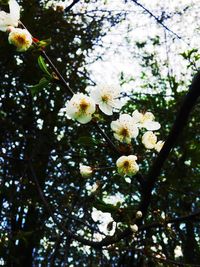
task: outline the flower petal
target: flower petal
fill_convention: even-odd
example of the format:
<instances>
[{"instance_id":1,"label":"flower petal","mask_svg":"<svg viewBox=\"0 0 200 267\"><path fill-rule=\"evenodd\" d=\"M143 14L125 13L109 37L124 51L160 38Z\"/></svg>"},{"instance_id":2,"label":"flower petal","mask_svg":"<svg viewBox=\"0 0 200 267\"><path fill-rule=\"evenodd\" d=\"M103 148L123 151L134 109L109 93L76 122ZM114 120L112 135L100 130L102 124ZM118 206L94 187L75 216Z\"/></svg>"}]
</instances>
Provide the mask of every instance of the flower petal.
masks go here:
<instances>
[{"instance_id":1,"label":"flower petal","mask_svg":"<svg viewBox=\"0 0 200 267\"><path fill-rule=\"evenodd\" d=\"M142 142L147 149L153 149L155 147L157 140L157 136L151 131L147 131L142 137Z\"/></svg>"},{"instance_id":2,"label":"flower petal","mask_svg":"<svg viewBox=\"0 0 200 267\"><path fill-rule=\"evenodd\" d=\"M92 117L91 115L84 115L86 116L83 115L81 116L76 117L76 120L81 123L84 124L89 123L87 122L91 121Z\"/></svg>"},{"instance_id":3,"label":"flower petal","mask_svg":"<svg viewBox=\"0 0 200 267\"><path fill-rule=\"evenodd\" d=\"M101 101L101 94L99 89L97 88L93 89L90 93L90 97L94 100L96 104L99 104Z\"/></svg>"},{"instance_id":4,"label":"flower petal","mask_svg":"<svg viewBox=\"0 0 200 267\"><path fill-rule=\"evenodd\" d=\"M18 24L18 22L20 18L20 7L18 3L14 0L10 0L9 3L10 14L13 21L17 23L17 25L13 25L13 26L17 26Z\"/></svg>"},{"instance_id":5,"label":"flower petal","mask_svg":"<svg viewBox=\"0 0 200 267\"><path fill-rule=\"evenodd\" d=\"M155 146L154 149L158 152L160 152L164 144L164 141L160 140L162 141L158 141Z\"/></svg>"},{"instance_id":6,"label":"flower petal","mask_svg":"<svg viewBox=\"0 0 200 267\"><path fill-rule=\"evenodd\" d=\"M148 121L146 122L141 126L147 129L149 131L155 131L159 129L160 129L161 125L157 122L153 121Z\"/></svg>"},{"instance_id":7,"label":"flower petal","mask_svg":"<svg viewBox=\"0 0 200 267\"><path fill-rule=\"evenodd\" d=\"M117 121L112 121L111 124L111 129L115 132L117 132L118 131L120 127L120 123L119 120L115 120Z\"/></svg>"},{"instance_id":8,"label":"flower petal","mask_svg":"<svg viewBox=\"0 0 200 267\"><path fill-rule=\"evenodd\" d=\"M139 121L142 119L143 115L137 110L136 110L132 113L132 117L135 123L141 122Z\"/></svg>"},{"instance_id":9,"label":"flower petal","mask_svg":"<svg viewBox=\"0 0 200 267\"><path fill-rule=\"evenodd\" d=\"M113 107L103 102L99 104L99 107L101 111L107 115L112 115L113 113L112 108Z\"/></svg>"}]
</instances>

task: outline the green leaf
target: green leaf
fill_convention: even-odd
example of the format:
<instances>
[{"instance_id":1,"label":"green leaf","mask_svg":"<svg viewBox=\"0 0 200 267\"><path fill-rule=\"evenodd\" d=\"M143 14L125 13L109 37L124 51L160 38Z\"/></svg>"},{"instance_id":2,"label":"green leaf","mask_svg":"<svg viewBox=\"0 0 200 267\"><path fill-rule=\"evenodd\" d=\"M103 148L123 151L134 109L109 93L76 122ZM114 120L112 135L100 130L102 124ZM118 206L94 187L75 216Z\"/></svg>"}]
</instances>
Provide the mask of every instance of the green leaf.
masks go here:
<instances>
[{"instance_id":1,"label":"green leaf","mask_svg":"<svg viewBox=\"0 0 200 267\"><path fill-rule=\"evenodd\" d=\"M49 38L47 39L38 41L37 43L37 47L39 48L43 48L42 49L47 46L51 43L51 38Z\"/></svg>"},{"instance_id":2,"label":"green leaf","mask_svg":"<svg viewBox=\"0 0 200 267\"><path fill-rule=\"evenodd\" d=\"M180 53L181 57L182 55L184 59L190 59L193 53L197 53L198 51L198 49L194 49L196 48L192 49L182 53Z\"/></svg>"},{"instance_id":3,"label":"green leaf","mask_svg":"<svg viewBox=\"0 0 200 267\"><path fill-rule=\"evenodd\" d=\"M52 78L52 76L50 72L49 73L48 68L43 57L41 56L39 56L38 59L38 63L41 70L50 78Z\"/></svg>"},{"instance_id":4,"label":"green leaf","mask_svg":"<svg viewBox=\"0 0 200 267\"><path fill-rule=\"evenodd\" d=\"M101 200L96 198L95 202L93 204L95 208L102 211L103 212L111 212L109 213L117 212L119 208L120 207L110 204L108 204Z\"/></svg>"},{"instance_id":5,"label":"green leaf","mask_svg":"<svg viewBox=\"0 0 200 267\"><path fill-rule=\"evenodd\" d=\"M38 84L31 86L30 87L31 92L32 96L34 96L38 94L42 89L50 83L50 81L44 77L42 78L41 78Z\"/></svg>"}]
</instances>

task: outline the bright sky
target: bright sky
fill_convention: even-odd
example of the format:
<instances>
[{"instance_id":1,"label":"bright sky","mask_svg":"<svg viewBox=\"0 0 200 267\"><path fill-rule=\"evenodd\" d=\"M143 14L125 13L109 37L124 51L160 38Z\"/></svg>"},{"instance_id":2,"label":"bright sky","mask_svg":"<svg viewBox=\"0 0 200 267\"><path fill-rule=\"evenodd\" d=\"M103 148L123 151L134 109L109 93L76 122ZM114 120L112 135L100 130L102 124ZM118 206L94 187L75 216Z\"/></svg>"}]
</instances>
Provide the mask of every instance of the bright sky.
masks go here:
<instances>
[{"instance_id":1,"label":"bright sky","mask_svg":"<svg viewBox=\"0 0 200 267\"><path fill-rule=\"evenodd\" d=\"M180 79L180 72L184 69L187 71L180 53L186 50L199 47L200 39L199 31L200 27L200 21L199 17L200 7L200 1L196 0L156 0L152 1L146 0L139 0L140 3L157 17L167 17L163 23L174 32L181 37L181 40L174 35L167 32L161 26L140 7L131 0L123 1L125 0L113 0L97 1L97 3L86 3L82 0L73 7L73 12L90 12L91 15L98 15L98 12L93 13L92 10L104 10L104 14L107 15L106 10L112 11L112 15L120 12L127 13L126 19L111 29L109 33L102 39L102 47L97 46L95 50L91 52L88 59L88 63L93 61L100 54L102 59L86 66L91 73L91 79L97 83L115 84L119 82L119 76L122 70L127 78L131 76L136 78L140 75L141 69L138 60L134 55L135 51L135 41L144 41L151 37L159 36L163 44L157 51L161 61L166 60L168 50L169 56L168 60L173 71ZM65 7L71 4L72 0L58 1L50 0L48 6L52 6L52 3L56 3ZM124 85L124 90L136 87L141 83L137 78L136 82L132 82L128 85ZM148 45L147 49L152 52L152 46ZM167 46L165 43L165 37L167 41Z\"/></svg>"},{"instance_id":2,"label":"bright sky","mask_svg":"<svg viewBox=\"0 0 200 267\"><path fill-rule=\"evenodd\" d=\"M137 77L141 70L138 63L137 59L133 56L135 51L135 41L145 41L149 37L160 36L162 45L159 49L158 53L161 60L166 60L166 45L164 44L165 32L163 28L152 18L148 15L144 13L142 9L129 0L127 4L124 4L122 0L117 0L113 1L107 1L107 10L113 10L114 13L120 10L128 11L127 19L115 27L103 38L103 47L97 47L90 56L89 61L98 54L102 55L103 59L96 62L89 66L93 80L98 83L104 81L108 84L118 82L118 78L121 71L123 71L127 77L132 76ZM200 39L199 33L200 25L199 15L200 7L200 1L192 0L172 0L174 1L156 0L152 1L146 0L141 0L140 2L155 15L159 17L163 11L170 18L164 21L164 22L169 28L180 36L181 41L168 31L166 35L167 41L167 48L169 52L169 59L171 67L179 78L180 71L183 67L183 62L182 58L179 54L188 49L199 47ZM152 47L150 44L147 49L152 52ZM129 87L136 86L137 82L129 85ZM180 14L185 10L184 15Z\"/></svg>"}]
</instances>

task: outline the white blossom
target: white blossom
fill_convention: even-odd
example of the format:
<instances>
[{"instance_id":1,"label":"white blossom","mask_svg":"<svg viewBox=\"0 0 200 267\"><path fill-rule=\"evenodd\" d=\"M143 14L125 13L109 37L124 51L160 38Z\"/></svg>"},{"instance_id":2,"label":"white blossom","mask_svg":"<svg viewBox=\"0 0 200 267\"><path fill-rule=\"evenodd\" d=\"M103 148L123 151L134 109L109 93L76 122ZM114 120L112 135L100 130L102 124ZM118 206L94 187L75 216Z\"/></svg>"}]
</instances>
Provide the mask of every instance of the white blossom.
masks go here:
<instances>
[{"instance_id":1,"label":"white blossom","mask_svg":"<svg viewBox=\"0 0 200 267\"><path fill-rule=\"evenodd\" d=\"M137 163L136 164L137 157L134 155L131 155L127 156L122 156L117 160L116 164L118 172L121 175L133 176L134 175L139 171L139 167Z\"/></svg>"},{"instance_id":2,"label":"white blossom","mask_svg":"<svg viewBox=\"0 0 200 267\"><path fill-rule=\"evenodd\" d=\"M122 142L129 143L127 144L131 143L131 139L134 138L136 138L139 132L137 127L133 120L133 119L130 115L126 114L121 114L118 120L114 121L111 122L111 128L114 132L114 137L118 140Z\"/></svg>"},{"instance_id":3,"label":"white blossom","mask_svg":"<svg viewBox=\"0 0 200 267\"><path fill-rule=\"evenodd\" d=\"M153 113L149 112L141 113L137 110L135 110L132 114L134 121L138 126L140 128L144 128L148 130L149 131L154 131L160 129L160 124L158 122L154 121L155 119Z\"/></svg>"},{"instance_id":4,"label":"white blossom","mask_svg":"<svg viewBox=\"0 0 200 267\"><path fill-rule=\"evenodd\" d=\"M8 38L9 43L15 45L17 47L17 51L21 52L25 51L29 49L32 43L32 37L30 33L25 29L15 28L13 28L10 32Z\"/></svg>"},{"instance_id":5,"label":"white blossom","mask_svg":"<svg viewBox=\"0 0 200 267\"><path fill-rule=\"evenodd\" d=\"M161 152L160 151L162 148L164 144L164 141L159 141L155 144L154 148L157 152Z\"/></svg>"},{"instance_id":6,"label":"white blossom","mask_svg":"<svg viewBox=\"0 0 200 267\"><path fill-rule=\"evenodd\" d=\"M10 13L7 13L3 11L0 11L0 31L4 31L5 32L9 26L17 27L19 22L20 16L20 7L16 1L15 0L11 0L8 2L9 6Z\"/></svg>"},{"instance_id":7,"label":"white blossom","mask_svg":"<svg viewBox=\"0 0 200 267\"><path fill-rule=\"evenodd\" d=\"M82 94L84 93L76 93L67 104L64 110L66 114L67 114L69 118L74 119L83 124L87 123L92 120L92 115L95 111L95 103L92 98L88 97L89 96Z\"/></svg>"},{"instance_id":8,"label":"white blossom","mask_svg":"<svg viewBox=\"0 0 200 267\"><path fill-rule=\"evenodd\" d=\"M107 115L112 115L113 113L113 108L121 108L122 105L120 100L118 99L120 95L120 90L118 87L110 86L97 86L96 88L92 90L90 94L93 99L94 99L95 103L99 105L100 110Z\"/></svg>"},{"instance_id":9,"label":"white blossom","mask_svg":"<svg viewBox=\"0 0 200 267\"><path fill-rule=\"evenodd\" d=\"M147 149L153 149L155 147L157 140L157 136L151 131L147 131L142 137L142 142Z\"/></svg>"},{"instance_id":10,"label":"white blossom","mask_svg":"<svg viewBox=\"0 0 200 267\"><path fill-rule=\"evenodd\" d=\"M85 178L90 177L93 171L91 167L89 166L84 165L80 164L79 167L80 172L81 176Z\"/></svg>"}]
</instances>

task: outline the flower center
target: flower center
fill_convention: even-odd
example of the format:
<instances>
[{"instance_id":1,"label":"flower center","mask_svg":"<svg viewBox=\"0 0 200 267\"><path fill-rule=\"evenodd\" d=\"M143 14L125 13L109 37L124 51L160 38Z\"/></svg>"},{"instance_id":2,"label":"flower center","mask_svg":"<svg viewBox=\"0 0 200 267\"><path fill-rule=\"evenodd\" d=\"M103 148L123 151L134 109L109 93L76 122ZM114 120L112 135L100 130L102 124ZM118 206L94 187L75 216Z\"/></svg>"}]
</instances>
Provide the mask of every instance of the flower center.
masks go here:
<instances>
[{"instance_id":1,"label":"flower center","mask_svg":"<svg viewBox=\"0 0 200 267\"><path fill-rule=\"evenodd\" d=\"M80 109L83 113L84 112L86 111L88 107L88 103L84 100L83 99L80 103Z\"/></svg>"},{"instance_id":2,"label":"flower center","mask_svg":"<svg viewBox=\"0 0 200 267\"><path fill-rule=\"evenodd\" d=\"M128 160L123 162L125 163L123 164L125 169L128 169L130 165L129 161Z\"/></svg>"},{"instance_id":3,"label":"flower center","mask_svg":"<svg viewBox=\"0 0 200 267\"><path fill-rule=\"evenodd\" d=\"M102 98L102 102L108 103L107 102L111 99L110 95L106 94L108 95L103 95Z\"/></svg>"},{"instance_id":4,"label":"flower center","mask_svg":"<svg viewBox=\"0 0 200 267\"><path fill-rule=\"evenodd\" d=\"M16 41L21 44L22 44L22 45L26 43L25 38L23 36L19 35L16 36Z\"/></svg>"},{"instance_id":5,"label":"flower center","mask_svg":"<svg viewBox=\"0 0 200 267\"><path fill-rule=\"evenodd\" d=\"M129 132L127 128L122 128L121 132L120 133L121 135L125 137L129 135Z\"/></svg>"}]
</instances>

